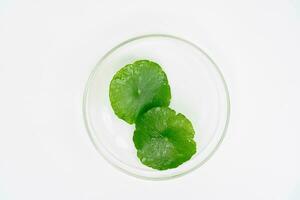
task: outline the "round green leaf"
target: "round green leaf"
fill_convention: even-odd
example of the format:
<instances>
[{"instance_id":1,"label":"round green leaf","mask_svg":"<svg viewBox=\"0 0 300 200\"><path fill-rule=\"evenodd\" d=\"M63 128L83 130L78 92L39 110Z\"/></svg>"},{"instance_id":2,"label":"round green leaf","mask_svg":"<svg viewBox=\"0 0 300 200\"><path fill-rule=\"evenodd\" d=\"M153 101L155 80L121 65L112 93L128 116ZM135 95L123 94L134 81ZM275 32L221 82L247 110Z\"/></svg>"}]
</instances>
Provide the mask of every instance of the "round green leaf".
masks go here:
<instances>
[{"instance_id":1,"label":"round green leaf","mask_svg":"<svg viewBox=\"0 0 300 200\"><path fill-rule=\"evenodd\" d=\"M166 74L158 64L151 61L145 60L140 60L126 66L122 68L116 73L111 81L110 86L109 94L111 105L116 115L130 124L133 124L138 116L153 107L162 106L168 106L170 102L171 97L171 93Z\"/></svg>"},{"instance_id":2,"label":"round green leaf","mask_svg":"<svg viewBox=\"0 0 300 200\"><path fill-rule=\"evenodd\" d=\"M194 135L194 130L190 121L182 114L178 114L173 110L167 107L157 107L151 109L139 117L136 122L136 127L133 138L134 143L137 150L137 154L142 163L154 169L163 170L175 168L190 159L196 152L196 144L193 139Z\"/></svg>"}]
</instances>

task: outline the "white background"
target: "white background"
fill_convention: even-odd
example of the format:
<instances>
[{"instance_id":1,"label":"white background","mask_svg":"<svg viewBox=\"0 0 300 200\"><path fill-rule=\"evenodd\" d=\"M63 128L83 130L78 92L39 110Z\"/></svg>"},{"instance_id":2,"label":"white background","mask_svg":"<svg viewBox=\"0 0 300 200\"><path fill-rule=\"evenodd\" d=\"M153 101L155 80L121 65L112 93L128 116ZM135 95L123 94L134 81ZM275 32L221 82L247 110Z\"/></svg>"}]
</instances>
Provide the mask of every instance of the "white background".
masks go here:
<instances>
[{"instance_id":1,"label":"white background","mask_svg":"<svg viewBox=\"0 0 300 200\"><path fill-rule=\"evenodd\" d=\"M260 0L192 1L156 0L116 1L92 0L26 1L0 0L0 200L58 200L141 199L145 200L160 199L251 200L255 199L270 200L284 199L296 200L300 199L300 30L300 2L296 0ZM228 84L232 103L231 121L225 140L214 156L202 167L190 174L173 180L156 182L137 179L122 173L112 167L97 153L86 132L82 116L82 97L85 84L92 69L104 53L117 44L132 37L149 33L162 33L180 36L199 45L213 58L220 67Z\"/></svg>"}]
</instances>

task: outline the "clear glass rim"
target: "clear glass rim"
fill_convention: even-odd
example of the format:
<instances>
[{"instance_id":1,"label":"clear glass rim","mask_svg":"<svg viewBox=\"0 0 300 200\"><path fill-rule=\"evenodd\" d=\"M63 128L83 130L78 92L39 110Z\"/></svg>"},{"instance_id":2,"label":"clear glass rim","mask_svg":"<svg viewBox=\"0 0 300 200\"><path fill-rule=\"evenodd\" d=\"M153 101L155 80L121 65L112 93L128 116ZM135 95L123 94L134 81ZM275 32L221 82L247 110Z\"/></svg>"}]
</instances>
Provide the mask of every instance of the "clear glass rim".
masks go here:
<instances>
[{"instance_id":1,"label":"clear glass rim","mask_svg":"<svg viewBox=\"0 0 300 200\"><path fill-rule=\"evenodd\" d=\"M231 106L229 92L227 84L223 75L217 64L213 60L208 54L195 44L185 39L175 36L167 34L147 34L145 35L137 36L120 43L107 52L97 63L91 73L89 77L84 90L83 99L83 104L82 109L84 121L85 126L91 141L99 154L111 165L117 169L125 173L134 177L146 180L167 180L182 176L187 174L193 171L201 166L209 160L213 155L219 147L223 141L227 131L229 123ZM207 157L197 164L191 168L181 173L170 176L160 177L149 177L141 175L131 172L116 164L109 160L99 148L94 139L89 120L87 116L87 98L90 84L93 78L98 67L103 61L105 59L113 52L120 47L124 45L133 41L143 39L150 38L153 37L158 37L169 38L179 40L188 44L195 48L208 58L213 65L215 69L220 77L223 84L225 90L226 102L226 118L225 125L223 129L222 134L218 142L211 152L209 153Z\"/></svg>"}]
</instances>

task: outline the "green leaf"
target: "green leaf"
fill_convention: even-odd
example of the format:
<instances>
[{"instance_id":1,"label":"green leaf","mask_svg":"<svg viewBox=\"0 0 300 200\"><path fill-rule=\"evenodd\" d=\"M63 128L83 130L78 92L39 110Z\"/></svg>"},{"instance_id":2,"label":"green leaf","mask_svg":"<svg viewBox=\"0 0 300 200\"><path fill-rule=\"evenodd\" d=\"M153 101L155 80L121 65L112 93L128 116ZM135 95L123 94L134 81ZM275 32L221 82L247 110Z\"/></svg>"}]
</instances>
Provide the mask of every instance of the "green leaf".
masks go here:
<instances>
[{"instance_id":1,"label":"green leaf","mask_svg":"<svg viewBox=\"0 0 300 200\"><path fill-rule=\"evenodd\" d=\"M142 163L154 169L163 170L174 168L189 160L196 152L196 144L193 139L194 135L194 130L190 121L182 114L178 114L173 110L167 107L157 107L151 109L139 117L136 122L136 127L133 138L134 143L137 150L137 154Z\"/></svg>"},{"instance_id":2,"label":"green leaf","mask_svg":"<svg viewBox=\"0 0 300 200\"><path fill-rule=\"evenodd\" d=\"M159 106L168 106L170 102L171 97L171 93L166 74L158 64L151 61L145 60L140 60L126 66L122 68L116 73L111 81L110 85L109 94L111 105L116 115L130 124L133 124L138 116L151 108Z\"/></svg>"}]
</instances>

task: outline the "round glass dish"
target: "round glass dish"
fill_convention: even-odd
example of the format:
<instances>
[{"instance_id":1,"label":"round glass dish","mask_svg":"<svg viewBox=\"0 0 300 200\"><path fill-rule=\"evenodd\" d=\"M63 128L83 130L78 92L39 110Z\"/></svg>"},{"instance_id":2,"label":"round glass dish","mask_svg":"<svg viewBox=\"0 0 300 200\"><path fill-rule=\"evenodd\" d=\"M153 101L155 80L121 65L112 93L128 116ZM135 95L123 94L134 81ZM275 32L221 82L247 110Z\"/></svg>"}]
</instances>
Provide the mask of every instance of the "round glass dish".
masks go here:
<instances>
[{"instance_id":1,"label":"round glass dish","mask_svg":"<svg viewBox=\"0 0 300 200\"><path fill-rule=\"evenodd\" d=\"M99 153L111 164L125 173L142 178L157 180L167 179L179 176L187 173L197 168L207 161L216 150L222 141L226 131L229 119L230 103L227 87L223 77L219 69L210 57L196 45L186 40L170 35L160 35L146 35L130 39L118 45L111 50L101 59L92 72L86 86L84 95L83 108L84 118L87 130L91 139ZM135 148L132 140L134 129L134 125L130 125L117 117L114 113L111 107L109 97L109 84L114 74L125 65L141 59L146 59L151 60L160 64L167 75L171 89L172 97L170 107L178 112L183 113L187 118L191 120L195 130L195 140L197 144L197 153L188 161L176 168L163 171L156 170L143 165L137 157Z\"/></svg>"}]
</instances>

